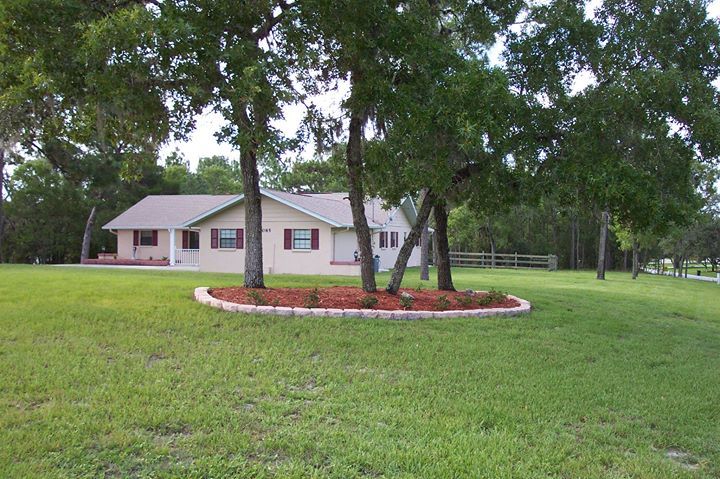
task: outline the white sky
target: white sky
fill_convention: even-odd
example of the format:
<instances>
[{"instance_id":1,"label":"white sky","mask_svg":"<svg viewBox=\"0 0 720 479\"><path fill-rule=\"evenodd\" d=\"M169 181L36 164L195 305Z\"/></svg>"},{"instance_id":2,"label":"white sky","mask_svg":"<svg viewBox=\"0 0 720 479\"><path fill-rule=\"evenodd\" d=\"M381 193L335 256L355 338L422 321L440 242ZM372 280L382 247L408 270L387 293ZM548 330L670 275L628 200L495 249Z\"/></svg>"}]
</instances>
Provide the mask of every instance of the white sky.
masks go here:
<instances>
[{"instance_id":1,"label":"white sky","mask_svg":"<svg viewBox=\"0 0 720 479\"><path fill-rule=\"evenodd\" d=\"M213 134L218 131L223 123L222 117L218 114L211 111L207 111L197 119L195 130L186 142L171 142L162 149L163 157L175 149L179 150L190 163L191 167L195 168L200 157L216 155L222 155L232 158L237 158L238 153L230 144L217 142ZM300 124L304 114L304 107L296 105L285 108L284 113L285 119L275 124L286 134L292 136ZM319 99L314 99L317 104L335 113L340 112L340 105L347 94L347 86L339 91L330 93ZM720 0L714 0L709 4L708 11L710 16L714 18L720 18ZM491 56L497 59L502 47L495 47L491 52ZM581 78L575 85L575 89L581 89L585 86L580 83L589 80ZM308 146L303 153L303 157L312 156L312 148ZM590 4L597 3L601 0L591 0Z\"/></svg>"}]
</instances>

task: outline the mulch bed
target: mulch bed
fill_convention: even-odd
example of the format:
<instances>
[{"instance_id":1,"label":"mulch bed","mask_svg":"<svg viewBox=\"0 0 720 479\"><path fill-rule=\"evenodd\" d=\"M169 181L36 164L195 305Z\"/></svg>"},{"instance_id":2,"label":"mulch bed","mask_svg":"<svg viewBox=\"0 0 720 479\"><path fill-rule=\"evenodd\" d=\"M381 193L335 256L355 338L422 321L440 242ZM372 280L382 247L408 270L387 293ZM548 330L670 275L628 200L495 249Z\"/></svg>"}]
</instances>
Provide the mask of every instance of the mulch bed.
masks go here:
<instances>
[{"instance_id":1,"label":"mulch bed","mask_svg":"<svg viewBox=\"0 0 720 479\"><path fill-rule=\"evenodd\" d=\"M110 265L133 266L169 266L169 260L144 260L122 259L102 258L104 259L88 259L82 260L81 264L98 265Z\"/></svg>"},{"instance_id":2,"label":"mulch bed","mask_svg":"<svg viewBox=\"0 0 720 479\"><path fill-rule=\"evenodd\" d=\"M369 295L376 297L379 302L371 309L384 310L403 310L399 303L400 293L407 292L415 298L412 305L411 310L423 311L438 311L438 297L446 295L450 303L446 310L459 310L505 308L510 308L520 306L519 302L510 298L487 305L479 305L476 300L486 295L482 292L472 295L472 300L470 304L461 304L456 298L468 297L465 292L452 292L433 290L427 290L401 289L398 295L392 295L383 290L379 290L375 293L366 293L359 287L335 286L327 288L318 288L319 303L317 307L322 308L355 309L362 309L360 300ZM256 291L266 300L268 305L290 307L307 307L308 295L315 289L311 288L282 288L250 289L242 287L212 288L207 293L218 299L240 304L255 304L255 300L247 294L252 291Z\"/></svg>"}]
</instances>

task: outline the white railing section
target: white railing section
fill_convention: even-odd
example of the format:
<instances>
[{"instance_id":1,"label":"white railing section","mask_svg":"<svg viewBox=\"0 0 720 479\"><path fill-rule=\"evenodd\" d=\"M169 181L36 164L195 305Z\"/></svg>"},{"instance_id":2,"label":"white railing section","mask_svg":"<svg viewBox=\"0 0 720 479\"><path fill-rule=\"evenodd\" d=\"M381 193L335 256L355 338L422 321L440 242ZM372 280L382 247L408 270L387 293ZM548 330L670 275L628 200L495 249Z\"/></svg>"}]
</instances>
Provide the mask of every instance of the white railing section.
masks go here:
<instances>
[{"instance_id":1,"label":"white railing section","mask_svg":"<svg viewBox=\"0 0 720 479\"><path fill-rule=\"evenodd\" d=\"M199 249L176 249L175 262L176 265L199 266Z\"/></svg>"}]
</instances>

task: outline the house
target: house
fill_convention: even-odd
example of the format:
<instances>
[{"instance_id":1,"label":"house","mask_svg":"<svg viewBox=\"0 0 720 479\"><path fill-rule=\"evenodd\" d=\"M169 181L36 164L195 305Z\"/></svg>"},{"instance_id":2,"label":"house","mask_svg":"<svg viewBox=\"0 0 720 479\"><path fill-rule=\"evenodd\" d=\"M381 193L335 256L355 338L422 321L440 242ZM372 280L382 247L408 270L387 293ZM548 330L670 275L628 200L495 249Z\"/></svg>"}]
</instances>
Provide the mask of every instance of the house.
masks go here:
<instances>
[{"instance_id":1,"label":"house","mask_svg":"<svg viewBox=\"0 0 720 479\"><path fill-rule=\"evenodd\" d=\"M201 271L238 273L244 271L245 251L245 219L243 195L159 195L147 197L102 227L117 235L117 262L132 264L159 264L198 266ZM295 194L261 188L262 203L263 261L266 273L360 275L360 264L356 259L357 244L349 201L345 193ZM400 206L386 210L382 208L382 199L374 198L365 203L365 214L372 233L373 254L379 256L381 269L391 268L405 239L416 219L417 213L414 203L408 197ZM416 244L407 266L419 266L420 249Z\"/></svg>"}]
</instances>

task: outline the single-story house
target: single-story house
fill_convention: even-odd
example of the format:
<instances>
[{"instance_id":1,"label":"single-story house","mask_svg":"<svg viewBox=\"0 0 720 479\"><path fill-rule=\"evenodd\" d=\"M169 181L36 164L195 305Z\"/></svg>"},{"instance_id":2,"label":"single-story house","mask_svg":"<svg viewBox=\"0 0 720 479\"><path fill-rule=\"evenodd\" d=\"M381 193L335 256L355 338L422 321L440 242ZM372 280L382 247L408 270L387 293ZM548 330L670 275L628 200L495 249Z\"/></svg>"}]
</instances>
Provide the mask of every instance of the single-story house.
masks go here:
<instances>
[{"instance_id":1,"label":"single-story house","mask_svg":"<svg viewBox=\"0 0 720 479\"><path fill-rule=\"evenodd\" d=\"M152 195L145 198L102 227L117 235L117 258L128 262L148 260L167 260L169 265L191 265L208 272L243 272L245 257L245 220L243 195ZM355 255L358 250L349 200L346 193L311 193L295 194L261 188L262 202L263 262L266 273L360 275L360 267ZM372 233L373 255L380 256L380 268L387 269L392 267L404 240L417 218L414 202L408 198L397 207L385 211L382 199L374 198L365 203L365 214ZM418 266L420 261L420 247L416 245L407 266Z\"/></svg>"}]
</instances>

